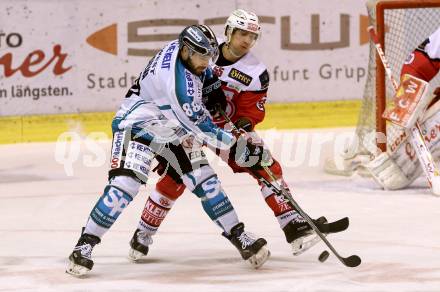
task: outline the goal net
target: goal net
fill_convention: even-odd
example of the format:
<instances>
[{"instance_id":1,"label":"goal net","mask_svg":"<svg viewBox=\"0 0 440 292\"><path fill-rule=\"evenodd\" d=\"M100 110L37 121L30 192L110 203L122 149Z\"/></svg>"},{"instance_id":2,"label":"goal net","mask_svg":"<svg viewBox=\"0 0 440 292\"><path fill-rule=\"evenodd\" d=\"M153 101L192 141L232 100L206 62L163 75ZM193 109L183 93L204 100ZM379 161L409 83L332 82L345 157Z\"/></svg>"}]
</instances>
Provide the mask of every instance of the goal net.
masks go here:
<instances>
[{"instance_id":1,"label":"goal net","mask_svg":"<svg viewBox=\"0 0 440 292\"><path fill-rule=\"evenodd\" d=\"M370 25L375 27L393 73L398 78L402 66L405 60L411 52L440 26L440 0L370 0L366 3L368 11ZM351 175L361 163L369 161L374 149L380 148L383 152L387 145L383 143L376 143L376 133L385 133L387 142L393 141L400 133L397 127L389 124L381 117L387 103L392 99L394 92L393 86L386 76L380 61L376 56L376 50L373 44L370 40L370 48L367 81L365 86L361 108L353 142L339 154L328 159L324 165L324 169L327 173L342 175ZM440 85L440 73L430 83L431 92Z\"/></svg>"}]
</instances>

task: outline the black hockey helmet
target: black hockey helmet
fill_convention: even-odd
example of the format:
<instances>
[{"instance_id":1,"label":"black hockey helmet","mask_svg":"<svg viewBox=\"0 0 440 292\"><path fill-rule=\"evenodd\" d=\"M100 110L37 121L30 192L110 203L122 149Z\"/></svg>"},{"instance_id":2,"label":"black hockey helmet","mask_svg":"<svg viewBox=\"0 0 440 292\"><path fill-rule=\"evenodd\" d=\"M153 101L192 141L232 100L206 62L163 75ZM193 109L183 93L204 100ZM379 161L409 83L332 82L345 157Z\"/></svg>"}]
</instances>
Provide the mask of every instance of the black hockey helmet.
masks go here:
<instances>
[{"instance_id":1,"label":"black hockey helmet","mask_svg":"<svg viewBox=\"0 0 440 292\"><path fill-rule=\"evenodd\" d=\"M179 48L181 49L184 45L188 47L192 53L197 53L204 56L210 56L213 60L215 62L219 54L218 43L215 36L213 32L208 26L204 25L192 25L187 27L180 33L179 38Z\"/></svg>"}]
</instances>

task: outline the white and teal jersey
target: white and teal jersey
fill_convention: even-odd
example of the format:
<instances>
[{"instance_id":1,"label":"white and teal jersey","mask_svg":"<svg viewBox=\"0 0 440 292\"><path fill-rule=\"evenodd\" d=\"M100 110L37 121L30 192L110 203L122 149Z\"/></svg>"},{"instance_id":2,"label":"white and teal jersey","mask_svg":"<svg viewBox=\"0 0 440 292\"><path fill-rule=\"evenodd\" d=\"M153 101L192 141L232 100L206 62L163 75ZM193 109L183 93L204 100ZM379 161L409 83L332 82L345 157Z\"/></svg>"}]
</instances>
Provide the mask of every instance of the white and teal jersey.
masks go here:
<instances>
[{"instance_id":1,"label":"white and teal jersey","mask_svg":"<svg viewBox=\"0 0 440 292\"><path fill-rule=\"evenodd\" d=\"M176 133L184 132L193 134L199 141L204 142L214 147L223 149L228 148L233 144L234 139L232 134L218 127L212 122L211 118L202 101L202 91L203 81L205 77L212 74L211 68L206 69L202 76L197 76L187 70L178 56L179 45L177 40L170 43L152 58L135 83L128 92L125 99L115 117L113 124L113 130L121 130L131 127L135 131L143 130L151 138L166 140Z\"/></svg>"}]
</instances>

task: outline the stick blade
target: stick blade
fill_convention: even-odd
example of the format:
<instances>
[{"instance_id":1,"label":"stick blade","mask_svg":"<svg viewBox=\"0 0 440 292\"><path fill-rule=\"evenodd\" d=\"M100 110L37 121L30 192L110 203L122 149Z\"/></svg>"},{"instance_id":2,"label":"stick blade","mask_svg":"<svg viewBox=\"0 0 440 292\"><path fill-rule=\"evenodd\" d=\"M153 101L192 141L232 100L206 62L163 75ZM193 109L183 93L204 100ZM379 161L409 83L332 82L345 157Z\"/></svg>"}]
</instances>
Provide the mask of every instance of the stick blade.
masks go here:
<instances>
[{"instance_id":1,"label":"stick blade","mask_svg":"<svg viewBox=\"0 0 440 292\"><path fill-rule=\"evenodd\" d=\"M349 267L356 267L360 265L361 263L361 259L360 257L356 255L353 255L349 257L343 259L344 264Z\"/></svg>"}]
</instances>

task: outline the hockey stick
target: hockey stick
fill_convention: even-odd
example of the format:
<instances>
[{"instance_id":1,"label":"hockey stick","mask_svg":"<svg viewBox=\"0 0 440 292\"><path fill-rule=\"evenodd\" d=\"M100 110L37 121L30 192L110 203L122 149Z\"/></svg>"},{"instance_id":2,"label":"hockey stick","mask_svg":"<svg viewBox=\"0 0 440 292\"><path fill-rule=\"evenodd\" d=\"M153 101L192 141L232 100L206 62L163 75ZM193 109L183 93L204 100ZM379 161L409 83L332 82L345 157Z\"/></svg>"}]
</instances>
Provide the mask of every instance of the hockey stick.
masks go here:
<instances>
[{"instance_id":1,"label":"hockey stick","mask_svg":"<svg viewBox=\"0 0 440 292\"><path fill-rule=\"evenodd\" d=\"M431 153L427 147L425 143L421 128L418 120L415 125L410 130L411 143L416 152L418 158L429 184L432 193L437 196L440 196L440 173L438 168L433 158ZM371 39L375 45L378 54L381 60L385 70L387 76L393 85L394 90L397 91L398 87L398 83L393 76L390 66L383 50L373 26L369 26L367 29L370 35Z\"/></svg>"},{"instance_id":2,"label":"hockey stick","mask_svg":"<svg viewBox=\"0 0 440 292\"><path fill-rule=\"evenodd\" d=\"M361 258L356 255L352 255L348 257L342 257L319 229L308 215L298 204L293 198L289 192L285 190L283 186L277 182L277 180L272 172L268 166L262 166L264 170L269 176L273 181L271 182L262 177L255 172L249 168L253 173L263 183L279 191L284 197L290 201L290 202L311 227L315 232L333 253L345 266L350 267L355 267L361 264ZM233 132L238 133L240 132L235 125L221 108L218 107L217 109L223 117L228 124L230 125Z\"/></svg>"}]
</instances>

